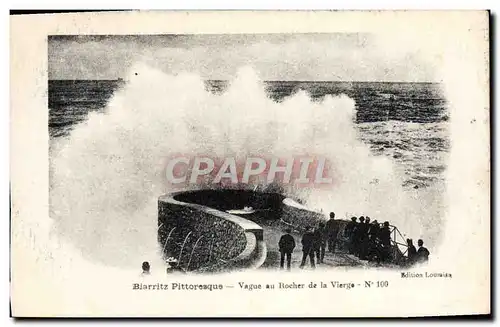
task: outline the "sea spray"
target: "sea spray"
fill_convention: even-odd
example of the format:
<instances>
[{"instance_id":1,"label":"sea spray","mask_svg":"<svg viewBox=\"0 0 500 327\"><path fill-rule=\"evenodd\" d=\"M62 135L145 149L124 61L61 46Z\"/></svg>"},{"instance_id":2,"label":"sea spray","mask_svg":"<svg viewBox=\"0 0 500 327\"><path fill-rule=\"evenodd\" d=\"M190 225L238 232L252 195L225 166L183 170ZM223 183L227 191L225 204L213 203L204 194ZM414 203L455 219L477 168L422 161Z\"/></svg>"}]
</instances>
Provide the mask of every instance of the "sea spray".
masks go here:
<instances>
[{"instance_id":1,"label":"sea spray","mask_svg":"<svg viewBox=\"0 0 500 327\"><path fill-rule=\"evenodd\" d=\"M191 74L169 75L143 65L136 65L130 72L125 84L116 91L103 113L90 113L86 121L76 126L68 137L58 139L51 152L50 208L57 234L77 248L87 259L107 265L126 267L137 266L146 258L157 252L157 197L170 190L165 175L166 160L173 154L180 153L196 156L209 153L213 157L245 157L256 153L265 157L320 155L330 162L334 181L330 188L284 188L288 196L301 198L305 204L317 209L337 211L337 217L343 218L344 214L366 215L381 222L388 220L407 233L421 235L423 204L408 197L402 187L402 181L388 158L372 155L368 147L360 140L353 121L355 102L346 96L326 96L320 101L312 101L306 92L300 91L280 102L273 101L266 93L265 87L251 68L240 69L236 77L224 92L216 94L207 91L201 77ZM267 184L263 181L260 189L264 189Z\"/></svg>"}]
</instances>

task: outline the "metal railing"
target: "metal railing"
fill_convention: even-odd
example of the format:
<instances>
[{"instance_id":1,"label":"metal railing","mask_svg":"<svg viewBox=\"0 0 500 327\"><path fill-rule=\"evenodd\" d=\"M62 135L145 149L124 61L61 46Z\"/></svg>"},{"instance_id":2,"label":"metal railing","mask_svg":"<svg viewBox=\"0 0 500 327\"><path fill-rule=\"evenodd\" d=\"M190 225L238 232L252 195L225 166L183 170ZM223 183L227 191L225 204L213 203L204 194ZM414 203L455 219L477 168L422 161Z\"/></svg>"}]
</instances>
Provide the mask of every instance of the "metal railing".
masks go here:
<instances>
[{"instance_id":1,"label":"metal railing","mask_svg":"<svg viewBox=\"0 0 500 327\"><path fill-rule=\"evenodd\" d=\"M183 268L181 264L186 246L187 246L188 240L193 233L193 231L189 231L184 238L183 242L175 242L170 244L180 249L177 259L174 256L179 268L186 272L190 271L192 261L196 251L208 250L208 260L204 261L200 266L196 266L192 271L199 271L213 264L212 258L214 247L214 240L204 246L198 246L202 239L209 240L203 235L199 236L194 243L186 266ZM408 246L406 243L406 239L398 228L393 225L389 225L391 238L391 244L393 261L396 263L400 263L404 258L408 251ZM339 234L338 241L343 243L348 242L347 238L339 236L344 234L344 229L348 222L342 219L342 224L339 228ZM175 227L170 230L163 247L163 253L164 255L168 244L176 227ZM301 231L300 226L296 226L282 219L281 218L280 223L287 227L291 227L298 231ZM214 263L225 262L223 259L216 259ZM348 248L345 243L344 246L340 246L340 248ZM384 224L379 224L380 228Z\"/></svg>"},{"instance_id":2,"label":"metal railing","mask_svg":"<svg viewBox=\"0 0 500 327\"><path fill-rule=\"evenodd\" d=\"M404 237L400 231L396 226L390 225L391 231L391 241L393 245L398 247L398 248L402 253L404 255L406 254L408 250L408 246L406 242L406 238ZM404 250L401 250L400 246L404 248ZM401 240L401 242L398 241Z\"/></svg>"},{"instance_id":3,"label":"metal railing","mask_svg":"<svg viewBox=\"0 0 500 327\"><path fill-rule=\"evenodd\" d=\"M395 263L401 263L401 259L407 254L408 250L408 246L406 242L406 239L401 232L397 227L393 225L389 225L391 238L390 239L392 251L392 256ZM343 235L345 227L349 221L349 219L338 219L340 225L338 229L339 236ZM281 218L280 221L284 226L292 228L297 231L302 231L303 229L299 226L291 223ZM337 237L337 242L349 242L349 240L341 237ZM345 243L342 248L347 249L348 247ZM383 226L383 224L379 223L380 230Z\"/></svg>"},{"instance_id":4,"label":"metal railing","mask_svg":"<svg viewBox=\"0 0 500 327\"><path fill-rule=\"evenodd\" d=\"M404 237L400 231L396 226L390 225L391 237L391 243L393 250L393 262L397 264L403 264L405 260L405 255L407 254L408 250L408 246L406 242L406 238Z\"/></svg>"}]
</instances>

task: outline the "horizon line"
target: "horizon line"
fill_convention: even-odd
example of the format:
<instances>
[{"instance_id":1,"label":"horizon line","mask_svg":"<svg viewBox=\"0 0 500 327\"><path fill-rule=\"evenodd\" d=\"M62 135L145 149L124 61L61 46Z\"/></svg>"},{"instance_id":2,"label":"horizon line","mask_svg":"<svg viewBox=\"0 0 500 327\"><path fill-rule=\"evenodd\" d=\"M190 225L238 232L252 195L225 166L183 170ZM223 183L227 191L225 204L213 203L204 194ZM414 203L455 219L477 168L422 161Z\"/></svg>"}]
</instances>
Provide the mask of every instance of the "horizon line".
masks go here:
<instances>
[{"instance_id":1,"label":"horizon line","mask_svg":"<svg viewBox=\"0 0 500 327\"><path fill-rule=\"evenodd\" d=\"M367 80L363 81L347 80L262 80L262 82L312 82L323 83L327 82L350 83L406 83L411 84L409 83L418 84L439 84L443 81L379 81ZM48 81L116 81L125 80L121 78L116 79L48 79ZM203 79L203 81L228 82L232 81L231 79Z\"/></svg>"}]
</instances>

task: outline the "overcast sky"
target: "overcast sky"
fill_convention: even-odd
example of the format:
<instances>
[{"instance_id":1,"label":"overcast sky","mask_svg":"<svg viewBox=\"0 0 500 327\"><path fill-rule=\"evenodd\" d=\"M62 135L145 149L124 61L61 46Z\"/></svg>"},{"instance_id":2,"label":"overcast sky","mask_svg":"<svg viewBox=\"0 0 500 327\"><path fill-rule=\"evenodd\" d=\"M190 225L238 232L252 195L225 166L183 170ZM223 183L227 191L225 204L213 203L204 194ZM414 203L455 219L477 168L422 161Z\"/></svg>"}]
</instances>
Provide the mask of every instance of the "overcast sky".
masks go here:
<instances>
[{"instance_id":1,"label":"overcast sky","mask_svg":"<svg viewBox=\"0 0 500 327\"><path fill-rule=\"evenodd\" d=\"M240 66L253 66L263 80L384 81L423 82L435 81L435 65L426 58L422 58L416 49L411 50L400 47L397 42L389 43L380 42L377 38L369 34L338 34L273 34L251 35L164 35L150 36L146 35L124 36L60 36L50 37L48 45L49 79L116 79L125 76L133 63L142 62L171 74L186 72L198 73L205 79L231 79Z\"/></svg>"}]
</instances>

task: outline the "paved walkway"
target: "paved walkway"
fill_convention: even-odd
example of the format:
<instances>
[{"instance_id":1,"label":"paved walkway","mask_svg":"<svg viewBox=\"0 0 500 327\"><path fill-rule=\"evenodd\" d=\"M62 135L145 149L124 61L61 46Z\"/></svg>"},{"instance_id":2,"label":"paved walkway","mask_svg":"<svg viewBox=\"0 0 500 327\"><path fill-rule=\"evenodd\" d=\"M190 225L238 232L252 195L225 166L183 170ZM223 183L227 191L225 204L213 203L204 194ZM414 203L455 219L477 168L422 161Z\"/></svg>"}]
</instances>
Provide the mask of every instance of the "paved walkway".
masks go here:
<instances>
[{"instance_id":1,"label":"paved walkway","mask_svg":"<svg viewBox=\"0 0 500 327\"><path fill-rule=\"evenodd\" d=\"M263 269L275 268L279 269L280 265L280 254L278 248L278 244L280 237L284 234L283 229L275 226L265 226L261 225L264 229L264 241L266 242L267 250L267 256L265 261L261 267ZM344 253L337 253L333 254L326 251L324 260L324 264L317 264L316 259L316 268L319 269L328 268L338 266L370 266L367 262L360 260L355 256ZM302 254L301 235L292 233L295 239L296 246L292 255L292 270L299 268L302 258ZM306 269L310 269L310 262L308 258L306 262Z\"/></svg>"}]
</instances>

